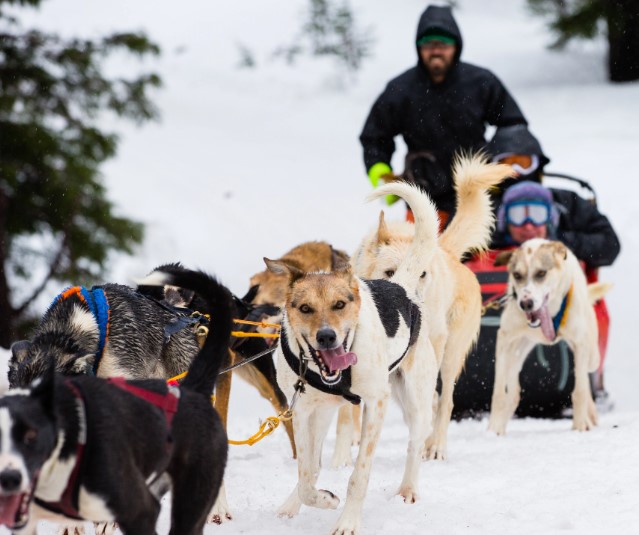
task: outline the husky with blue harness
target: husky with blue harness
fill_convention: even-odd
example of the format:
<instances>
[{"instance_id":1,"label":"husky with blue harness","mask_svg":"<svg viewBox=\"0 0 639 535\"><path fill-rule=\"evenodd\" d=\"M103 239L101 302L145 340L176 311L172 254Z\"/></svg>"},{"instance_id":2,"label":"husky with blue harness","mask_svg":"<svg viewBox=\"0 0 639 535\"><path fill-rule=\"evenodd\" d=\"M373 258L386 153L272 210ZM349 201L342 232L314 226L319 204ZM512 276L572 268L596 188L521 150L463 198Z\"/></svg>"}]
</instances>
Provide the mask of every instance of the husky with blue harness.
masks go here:
<instances>
[{"instance_id":1,"label":"husky with blue harness","mask_svg":"<svg viewBox=\"0 0 639 535\"><path fill-rule=\"evenodd\" d=\"M12 345L12 356L9 363L9 382L11 387L25 387L45 373L52 359L56 370L65 375L89 374L102 377L121 376L127 378L168 378L184 372L199 349L198 340L190 326L200 320L154 299L136 289L117 284L107 284L91 288L71 287L56 297L44 315L31 340L17 342Z\"/></svg>"}]
</instances>

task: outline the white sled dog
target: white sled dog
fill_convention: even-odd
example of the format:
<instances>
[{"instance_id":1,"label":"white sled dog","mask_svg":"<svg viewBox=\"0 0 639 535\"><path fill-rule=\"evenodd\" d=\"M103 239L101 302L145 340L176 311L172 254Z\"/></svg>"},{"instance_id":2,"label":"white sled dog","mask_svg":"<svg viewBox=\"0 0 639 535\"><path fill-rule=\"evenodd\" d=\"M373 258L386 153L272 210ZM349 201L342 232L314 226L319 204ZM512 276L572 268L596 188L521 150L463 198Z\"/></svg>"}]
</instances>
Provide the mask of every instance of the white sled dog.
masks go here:
<instances>
[{"instance_id":1,"label":"white sled dog","mask_svg":"<svg viewBox=\"0 0 639 535\"><path fill-rule=\"evenodd\" d=\"M592 304L603 296L612 285L605 283L588 284L578 260L562 242L533 239L522 244L518 249L504 253L497 258L501 265L508 264L509 279L507 295L511 296L504 308L497 336L496 349L495 376L489 423L489 429L500 435L505 434L507 424L517 408L520 398L519 375L526 357L536 344L552 345L564 339L574 354L575 387L572 393L573 415L573 429L587 431L597 424L597 412L591 393L588 373L597 369L600 359L597 322Z\"/></svg>"},{"instance_id":2,"label":"white sled dog","mask_svg":"<svg viewBox=\"0 0 639 535\"><path fill-rule=\"evenodd\" d=\"M447 452L447 432L453 407L453 394L455 382L462 370L466 357L479 333L482 304L480 286L474 273L461 262L461 258L470 251L482 251L488 246L494 221L488 190L513 174L510 166L487 163L483 156L458 156L454 168L454 180L457 193L457 211L449 225L439 237L436 209L427 195L417 187L403 182L390 183L375 190L369 195L368 200L377 199L389 194L397 195L408 203L415 217L415 224L403 221L385 222L383 211L380 215L378 228L369 234L360 245L352 260L355 272L358 276L369 279L393 279L401 262L411 262L411 250L416 247L420 252L420 261L426 272L418 287L419 298L425 308L430 339L434 348L442 380L442 391L436 414L433 432L424 445L424 457L431 459L445 459ZM332 465L351 464L349 430L339 429Z\"/></svg>"},{"instance_id":3,"label":"white sled dog","mask_svg":"<svg viewBox=\"0 0 639 535\"><path fill-rule=\"evenodd\" d=\"M404 476L398 491L408 504L418 499L418 479L423 443L431 430L432 406L437 374L437 364L419 301L414 299L418 282L425 270L424 249L414 249L409 262L400 265L393 281L380 280L366 281L353 276L349 265L340 266L330 273L322 272L307 273L286 262L264 259L270 270L289 274L289 283L276 356L278 382L293 406L293 423L298 455L298 484L279 511L280 516L292 516L298 513L302 504L322 508L336 508L340 500L331 491L316 489L323 441L334 413L340 405L363 402L363 421L359 455L350 479L344 509L331 533L339 535L354 535L360 532L363 506L373 458L391 392L401 407L410 432ZM434 215L430 224L438 225Z\"/></svg>"}]
</instances>

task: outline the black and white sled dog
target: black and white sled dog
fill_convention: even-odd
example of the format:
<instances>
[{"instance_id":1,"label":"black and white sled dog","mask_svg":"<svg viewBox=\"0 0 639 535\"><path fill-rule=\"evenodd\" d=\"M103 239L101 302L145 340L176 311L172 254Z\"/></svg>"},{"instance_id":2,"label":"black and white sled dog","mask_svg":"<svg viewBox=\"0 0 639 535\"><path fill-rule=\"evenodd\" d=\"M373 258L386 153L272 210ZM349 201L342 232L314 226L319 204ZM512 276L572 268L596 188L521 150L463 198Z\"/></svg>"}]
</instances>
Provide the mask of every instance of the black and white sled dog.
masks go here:
<instances>
[{"instance_id":1,"label":"black and white sled dog","mask_svg":"<svg viewBox=\"0 0 639 535\"><path fill-rule=\"evenodd\" d=\"M416 238L391 281L381 280L366 281L355 276L349 266L336 267L332 272L305 272L288 262L265 260L271 271L288 275L289 283L276 356L278 384L291 400L297 391L296 404L292 400L294 433L298 456L298 484L279 510L280 516L295 516L303 505L335 509L340 500L331 491L316 488L324 439L336 409L349 402L364 404L361 438L358 457L349 482L344 509L331 533L335 535L357 535L360 531L363 507L375 450L391 394L399 403L409 430L409 437L404 475L398 491L406 503L414 503L418 498L419 469L424 442L432 430L432 404L437 378L437 363L417 289L421 280L428 275L424 270L428 260L423 237L428 228L438 225L435 209L416 213Z\"/></svg>"},{"instance_id":2,"label":"black and white sled dog","mask_svg":"<svg viewBox=\"0 0 639 535\"><path fill-rule=\"evenodd\" d=\"M54 373L53 365L27 389L16 388L0 399L0 522L17 534L34 535L38 520L48 518L69 523L68 518L98 522L116 522L125 535L154 535L162 495L170 489L172 493L171 535L200 534L219 491L227 458L227 438L219 417L209 401L221 362L226 357L232 324L232 296L228 289L203 272L181 270L176 272L155 271L144 280L146 284L169 284L191 289L203 296L216 313L203 348L196 356L179 388L157 379L126 381L122 379L108 380L85 375L67 377Z\"/></svg>"}]
</instances>

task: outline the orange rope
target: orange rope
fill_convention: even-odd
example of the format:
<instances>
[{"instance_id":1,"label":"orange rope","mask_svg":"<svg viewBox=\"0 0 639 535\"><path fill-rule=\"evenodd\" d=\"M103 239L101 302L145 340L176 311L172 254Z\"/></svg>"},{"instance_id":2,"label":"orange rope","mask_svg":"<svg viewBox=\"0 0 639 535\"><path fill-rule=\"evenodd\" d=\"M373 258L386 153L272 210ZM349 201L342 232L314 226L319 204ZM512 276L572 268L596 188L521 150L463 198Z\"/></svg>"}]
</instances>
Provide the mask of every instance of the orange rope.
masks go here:
<instances>
[{"instance_id":1,"label":"orange rope","mask_svg":"<svg viewBox=\"0 0 639 535\"><path fill-rule=\"evenodd\" d=\"M279 324L275 324L263 322L257 322L248 320L244 320L234 319L234 322L244 324L253 325L265 328L268 327L274 328L279 330L280 329L280 325Z\"/></svg>"}]
</instances>

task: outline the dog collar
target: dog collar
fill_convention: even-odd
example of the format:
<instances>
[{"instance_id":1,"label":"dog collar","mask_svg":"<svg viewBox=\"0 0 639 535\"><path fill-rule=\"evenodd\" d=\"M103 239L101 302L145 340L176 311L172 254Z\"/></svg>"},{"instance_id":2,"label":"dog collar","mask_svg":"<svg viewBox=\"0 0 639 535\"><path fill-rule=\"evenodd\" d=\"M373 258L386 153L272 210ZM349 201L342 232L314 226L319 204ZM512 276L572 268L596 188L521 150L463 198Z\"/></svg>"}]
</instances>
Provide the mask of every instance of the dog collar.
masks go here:
<instances>
[{"instance_id":1,"label":"dog collar","mask_svg":"<svg viewBox=\"0 0 639 535\"><path fill-rule=\"evenodd\" d=\"M567 317L567 312L571 302L573 287L571 283L571 286L566 294L563 299L559 310L557 314L552 319L555 332L555 337L557 336L559 329L563 327L566 321Z\"/></svg>"},{"instance_id":2,"label":"dog collar","mask_svg":"<svg viewBox=\"0 0 639 535\"><path fill-rule=\"evenodd\" d=\"M67 289L57 296L52 303L51 307L55 305L58 301L66 299L70 297L75 296L89 308L98 326L99 332L98 346L92 370L93 375L96 375L101 361L108 338L110 323L110 309L106 294L102 288L95 286L89 290L86 287L76 286Z\"/></svg>"},{"instance_id":3,"label":"dog collar","mask_svg":"<svg viewBox=\"0 0 639 535\"><path fill-rule=\"evenodd\" d=\"M348 401L356 405L361 402L361 398L350 391L351 383L351 371L350 367L342 371L342 377L340 381L333 385L328 385L323 382L319 374L310 370L301 363L306 358L302 349L302 355L298 356L294 353L289 344L285 326L282 322L280 333L280 346L286 361L294 372L301 374L300 376L307 384L316 389L329 394L341 396Z\"/></svg>"}]
</instances>

